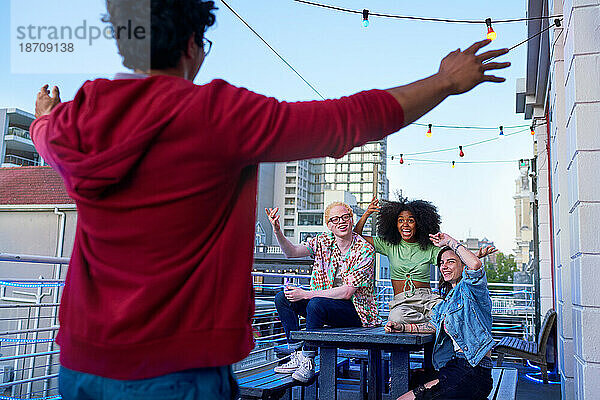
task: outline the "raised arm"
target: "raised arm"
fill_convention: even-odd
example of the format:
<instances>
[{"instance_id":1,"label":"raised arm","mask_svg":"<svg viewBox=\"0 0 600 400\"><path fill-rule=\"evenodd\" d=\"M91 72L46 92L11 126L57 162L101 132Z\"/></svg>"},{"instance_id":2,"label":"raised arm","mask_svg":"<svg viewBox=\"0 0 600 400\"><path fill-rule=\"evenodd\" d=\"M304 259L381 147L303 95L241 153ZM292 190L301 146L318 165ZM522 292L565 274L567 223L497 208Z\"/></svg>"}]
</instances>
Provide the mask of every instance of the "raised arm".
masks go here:
<instances>
[{"instance_id":1,"label":"raised arm","mask_svg":"<svg viewBox=\"0 0 600 400\"><path fill-rule=\"evenodd\" d=\"M438 73L424 79L402 86L386 90L400 103L404 112L404 122L405 126L415 121L435 107L450 95L465 93L481 83L486 81L491 82L504 82L505 78L485 74L486 71L505 68L510 66L510 62L489 62L484 64L484 61L507 53L508 49L493 50L476 55L479 50L490 43L488 39L475 43L462 52L458 49L450 53L442 60Z\"/></svg>"},{"instance_id":2,"label":"raised arm","mask_svg":"<svg viewBox=\"0 0 600 400\"><path fill-rule=\"evenodd\" d=\"M364 214L361 216L353 230L360 235L368 242L372 245L374 245L373 238L369 236L366 236L362 234L363 229L366 222L371 215L379 210L379 203L377 198L373 196L373 198Z\"/></svg>"},{"instance_id":3,"label":"raised arm","mask_svg":"<svg viewBox=\"0 0 600 400\"><path fill-rule=\"evenodd\" d=\"M434 235L430 234L430 239L435 246L440 247L449 246L470 270L479 270L482 266L482 262L475 254L470 251L463 245L449 235L445 233L440 232Z\"/></svg>"},{"instance_id":4,"label":"raised arm","mask_svg":"<svg viewBox=\"0 0 600 400\"><path fill-rule=\"evenodd\" d=\"M477 256L477 257L481 259L491 254L498 252L498 249L494 246L488 245L490 246L485 246L478 249Z\"/></svg>"},{"instance_id":5,"label":"raised arm","mask_svg":"<svg viewBox=\"0 0 600 400\"><path fill-rule=\"evenodd\" d=\"M300 245L296 245L290 242L283 234L280 227L279 221L278 208L266 208L265 211L273 228L275 234L280 247L284 253L288 258L295 258L309 256L310 252L306 246Z\"/></svg>"}]
</instances>

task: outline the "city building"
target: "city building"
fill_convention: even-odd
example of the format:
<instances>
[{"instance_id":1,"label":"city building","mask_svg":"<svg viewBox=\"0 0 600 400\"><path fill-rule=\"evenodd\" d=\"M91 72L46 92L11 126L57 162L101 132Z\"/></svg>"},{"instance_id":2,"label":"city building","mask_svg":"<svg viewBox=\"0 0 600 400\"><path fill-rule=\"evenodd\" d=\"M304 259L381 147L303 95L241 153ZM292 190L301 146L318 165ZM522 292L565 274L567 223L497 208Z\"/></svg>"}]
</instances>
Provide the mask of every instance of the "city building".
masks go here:
<instances>
[{"instance_id":1,"label":"city building","mask_svg":"<svg viewBox=\"0 0 600 400\"><path fill-rule=\"evenodd\" d=\"M274 238L267 231L271 230L264 212L264 207L279 207L283 232L292 242L299 243L311 232L310 226L320 225L319 221L325 208L330 202L325 196L325 191L346 192L354 196L353 204L357 207L359 217L366 208L376 193L378 198L386 200L389 196L389 183L386 172L387 143L384 139L355 148L339 159L329 157L274 164L261 164L259 171L259 187L257 217L257 232L264 231L265 245L275 245ZM371 234L370 223L365 230L365 234Z\"/></svg>"},{"instance_id":2,"label":"city building","mask_svg":"<svg viewBox=\"0 0 600 400\"><path fill-rule=\"evenodd\" d=\"M562 400L598 398L597 389L600 385L600 306L600 292L596 279L600 265L600 243L597 225L600 220L600 192L599 188L600 152L600 3L596 1L527 0L527 9L529 37L538 32L544 32L527 43L527 71L525 79L518 84L516 96L517 110L533 123L537 158L532 172L537 184L534 201L539 225L538 256L541 314L551 307L557 310L558 368L561 379ZM547 15L559 15L559 27L553 19L538 18Z\"/></svg>"},{"instance_id":3,"label":"city building","mask_svg":"<svg viewBox=\"0 0 600 400\"><path fill-rule=\"evenodd\" d=\"M529 160L521 160L519 163L519 177L515 180L516 188L513 198L515 201L515 238L516 246L514 250L516 264L519 271L526 271L531 257L530 252L532 247L533 233L532 209L531 204L533 197L533 193L531 190L529 171L530 173Z\"/></svg>"},{"instance_id":4,"label":"city building","mask_svg":"<svg viewBox=\"0 0 600 400\"><path fill-rule=\"evenodd\" d=\"M43 161L36 150L29 134L29 127L34 119L34 115L15 108L0 109L0 166L4 167L23 166L31 166L44 165Z\"/></svg>"}]
</instances>

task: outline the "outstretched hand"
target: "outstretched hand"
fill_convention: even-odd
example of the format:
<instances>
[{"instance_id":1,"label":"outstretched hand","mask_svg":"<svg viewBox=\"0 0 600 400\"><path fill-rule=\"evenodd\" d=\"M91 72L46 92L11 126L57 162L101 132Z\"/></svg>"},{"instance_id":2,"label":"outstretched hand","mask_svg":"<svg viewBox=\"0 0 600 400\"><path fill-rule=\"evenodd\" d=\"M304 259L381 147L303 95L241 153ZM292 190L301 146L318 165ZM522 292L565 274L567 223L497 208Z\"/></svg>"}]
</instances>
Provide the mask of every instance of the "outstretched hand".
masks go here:
<instances>
[{"instance_id":1,"label":"outstretched hand","mask_svg":"<svg viewBox=\"0 0 600 400\"><path fill-rule=\"evenodd\" d=\"M439 247L450 246L454 243L456 243L456 240L449 235L445 233L441 232L437 232L439 233L429 235L431 241L435 246Z\"/></svg>"},{"instance_id":2,"label":"outstretched hand","mask_svg":"<svg viewBox=\"0 0 600 400\"><path fill-rule=\"evenodd\" d=\"M278 213L278 209L277 207L275 208L265 208L265 211L268 217L269 221L272 225L275 232L280 231L280 227L279 220L280 216L276 214Z\"/></svg>"},{"instance_id":3,"label":"outstretched hand","mask_svg":"<svg viewBox=\"0 0 600 400\"><path fill-rule=\"evenodd\" d=\"M375 197L373 197L373 198L369 204L367 209L366 212L369 215L373 214L374 212L378 212L380 208L379 204L379 200Z\"/></svg>"},{"instance_id":4,"label":"outstretched hand","mask_svg":"<svg viewBox=\"0 0 600 400\"><path fill-rule=\"evenodd\" d=\"M56 106L61 103L60 95L58 87L54 86L52 90L52 96L50 96L50 92L48 89L49 85L45 84L40 90L37 95L35 107L35 118L39 118L45 115L49 115Z\"/></svg>"},{"instance_id":5,"label":"outstretched hand","mask_svg":"<svg viewBox=\"0 0 600 400\"><path fill-rule=\"evenodd\" d=\"M494 246L490 246L492 245L488 246L487 246L479 248L477 254L476 254L478 258L482 258L487 256L488 255L498 252L498 249Z\"/></svg>"},{"instance_id":6,"label":"outstretched hand","mask_svg":"<svg viewBox=\"0 0 600 400\"><path fill-rule=\"evenodd\" d=\"M511 65L510 62L491 62L483 63L486 61L504 54L509 53L507 48L488 51L478 55L475 54L482 48L488 45L492 41L487 39L475 43L463 51L458 49L448 54L441 62L438 74L446 80L450 86L450 94L458 94L466 92L483 82L487 81L500 83L505 81L505 78L492 75L485 75L487 71L506 68Z\"/></svg>"}]
</instances>

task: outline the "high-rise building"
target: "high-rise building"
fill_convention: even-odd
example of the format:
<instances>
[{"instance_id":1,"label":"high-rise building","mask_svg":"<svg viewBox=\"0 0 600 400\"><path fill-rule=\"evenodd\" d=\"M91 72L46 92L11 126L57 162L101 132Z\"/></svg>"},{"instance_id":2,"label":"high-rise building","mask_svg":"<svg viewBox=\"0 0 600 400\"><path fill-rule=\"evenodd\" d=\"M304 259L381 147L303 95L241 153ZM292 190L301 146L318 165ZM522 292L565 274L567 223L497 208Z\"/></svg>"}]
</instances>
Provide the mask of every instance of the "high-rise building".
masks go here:
<instances>
[{"instance_id":1,"label":"high-rise building","mask_svg":"<svg viewBox=\"0 0 600 400\"><path fill-rule=\"evenodd\" d=\"M368 143L354 149L339 159L329 157L274 164L262 164L259 174L259 204L270 203L272 207L279 207L282 228L285 236L297 243L304 239L300 233L306 231L300 227L315 223L318 219L322 225L324 208L329 204L325 196L326 191L346 192L353 195L356 200L357 214L361 215L368 205L375 193L379 199L387 199L389 195L389 183L386 172L387 142L383 140ZM260 215L263 207L259 205L257 231L271 229L264 224L269 222ZM267 244L275 244L270 236L266 234ZM370 224L364 232L370 234Z\"/></svg>"},{"instance_id":2,"label":"high-rise building","mask_svg":"<svg viewBox=\"0 0 600 400\"><path fill-rule=\"evenodd\" d=\"M44 165L43 161L36 150L29 134L29 127L35 117L31 114L15 108L10 108L6 109L0 109L0 166L4 167L27 166L33 166Z\"/></svg>"}]
</instances>

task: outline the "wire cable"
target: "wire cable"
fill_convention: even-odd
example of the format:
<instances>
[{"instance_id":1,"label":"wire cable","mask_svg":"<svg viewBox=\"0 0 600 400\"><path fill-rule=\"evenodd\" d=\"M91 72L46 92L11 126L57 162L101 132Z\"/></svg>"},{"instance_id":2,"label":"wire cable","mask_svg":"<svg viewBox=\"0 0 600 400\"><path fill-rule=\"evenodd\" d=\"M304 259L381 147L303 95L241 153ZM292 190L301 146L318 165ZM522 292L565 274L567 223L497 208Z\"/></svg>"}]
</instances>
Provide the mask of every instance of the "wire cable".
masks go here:
<instances>
[{"instance_id":1,"label":"wire cable","mask_svg":"<svg viewBox=\"0 0 600 400\"><path fill-rule=\"evenodd\" d=\"M432 128L458 129L466 129L489 130L498 130L499 126L492 127L486 126L487 127L481 126L471 126L449 125L441 125L421 123L414 122L409 125L414 125L426 127L429 127L430 124ZM503 126L504 129L509 129L529 127L531 125L522 124L524 125Z\"/></svg>"},{"instance_id":2,"label":"wire cable","mask_svg":"<svg viewBox=\"0 0 600 400\"><path fill-rule=\"evenodd\" d=\"M438 153L450 151L456 151L458 146L448 147L448 148L432 150L419 152L407 153L401 153L404 156L418 155ZM491 138L471 143L462 146L463 148L475 146L480 144L489 142L502 139L502 136ZM519 131L503 135L503 137L506 137L522 133L529 130L528 128ZM389 156L388 157L394 156L398 156L400 153ZM499 128L494 128L497 129Z\"/></svg>"},{"instance_id":3,"label":"wire cable","mask_svg":"<svg viewBox=\"0 0 600 400\"><path fill-rule=\"evenodd\" d=\"M253 28L224 0L220 0L238 19L260 39L280 60L286 65L305 83L322 99L325 100L325 97L310 83L282 56Z\"/></svg>"},{"instance_id":4,"label":"wire cable","mask_svg":"<svg viewBox=\"0 0 600 400\"><path fill-rule=\"evenodd\" d=\"M455 19L429 17L409 16L381 13L369 12L369 16L374 16L388 18L410 20L415 20L433 22L455 23L472 24L485 24L485 20L477 20ZM293 0L296 2L308 5L344 12L362 15L363 11L361 10L356 10L340 7L304 0ZM547 19L563 17L561 15L557 15L553 16L545 16L494 20L493 23L507 23Z\"/></svg>"}]
</instances>

